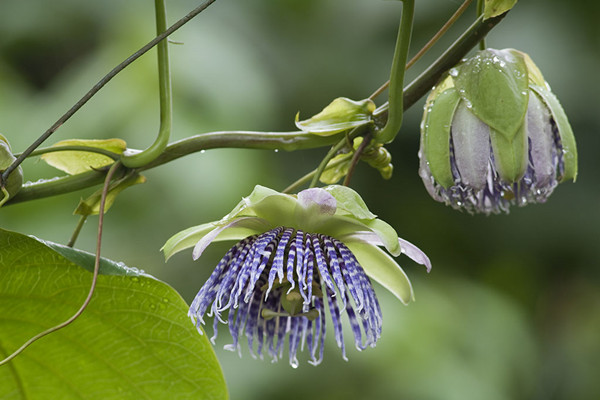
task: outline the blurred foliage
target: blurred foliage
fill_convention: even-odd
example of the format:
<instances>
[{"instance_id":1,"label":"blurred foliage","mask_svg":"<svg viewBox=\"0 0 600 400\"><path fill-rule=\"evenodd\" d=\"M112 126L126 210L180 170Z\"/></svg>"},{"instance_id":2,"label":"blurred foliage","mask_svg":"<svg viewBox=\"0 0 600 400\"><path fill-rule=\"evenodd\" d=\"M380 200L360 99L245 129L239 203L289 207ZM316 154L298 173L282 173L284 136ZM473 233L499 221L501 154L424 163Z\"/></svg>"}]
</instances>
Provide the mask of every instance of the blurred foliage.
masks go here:
<instances>
[{"instance_id":1,"label":"blurred foliage","mask_svg":"<svg viewBox=\"0 0 600 400\"><path fill-rule=\"evenodd\" d=\"M599 4L589 1L523 0L487 38L488 47L515 47L530 54L565 107L579 144L580 172L577 183L560 185L547 203L514 210L508 215L487 217L462 214L429 199L416 172L422 101L406 114L403 130L389 148L395 168L391 181L382 181L377 171L360 165L351 183L378 216L395 226L401 236L420 246L431 258L434 270L428 275L405 259L398 259L413 280L417 301L406 308L379 290L384 316L383 338L376 348L349 354L350 362L342 362L331 340L322 366L303 365L297 370L235 354L221 350L227 340L224 329L216 347L233 398L256 399L302 398L327 399L389 398L408 399L596 399L600 391L600 283L598 243L600 236L600 188L597 184L600 160L593 151L600 148L598 108L599 82L594 77L600 60ZM257 0L250 2L217 2L171 38L185 44L171 46L175 114L173 140L206 131L231 129L294 130L294 114L314 115L336 97L365 98L386 80L401 6L396 2L345 0ZM0 132L9 138L14 151L22 151L105 73L154 35L153 4L139 0L91 2L27 0L3 0L0 8ZM228 245L212 245L199 262L191 262L191 254L177 254L166 266L158 250L169 236L186 227L219 218L258 183L280 190L316 166L327 149L288 154L249 150L215 150L193 155L145 173L149 183L124 191L106 217L103 255L143 269L172 285L190 302ZM50 139L47 144L70 138L94 139L121 138L139 149L151 143L158 128L158 104L155 54L148 54L121 73ZM81 198L91 195L93 189L0 209L0 226L59 242L66 242L79 217L71 215ZM459 4L452 1L419 0L411 54L429 39ZM468 25L474 13L472 8L437 46L407 74L412 79ZM35 159L23 164L26 181L51 177L56 172ZM89 218L77 245L93 252L97 218ZM168 5L171 22L196 4L180 1Z\"/></svg>"}]
</instances>

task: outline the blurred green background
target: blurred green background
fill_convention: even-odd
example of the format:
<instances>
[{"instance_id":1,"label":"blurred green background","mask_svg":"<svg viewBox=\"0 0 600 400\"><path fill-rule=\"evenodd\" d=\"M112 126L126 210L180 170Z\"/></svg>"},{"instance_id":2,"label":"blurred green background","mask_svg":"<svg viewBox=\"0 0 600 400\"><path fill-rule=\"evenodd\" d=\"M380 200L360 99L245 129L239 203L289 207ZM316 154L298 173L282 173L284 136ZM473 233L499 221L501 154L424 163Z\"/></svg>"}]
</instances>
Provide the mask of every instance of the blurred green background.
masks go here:
<instances>
[{"instance_id":1,"label":"blurred green background","mask_svg":"<svg viewBox=\"0 0 600 400\"><path fill-rule=\"evenodd\" d=\"M326 345L325 361L317 368L304 363L295 371L285 363L252 360L245 347L243 358L221 349L228 341L224 326L216 347L233 399L409 399L418 400L487 399L596 399L600 397L600 210L599 112L600 4L591 1L523 0L488 37L488 47L515 47L530 54L563 104L576 134L580 158L578 182L560 185L546 204L513 209L510 215L471 217L430 200L417 174L419 129L423 100L407 113L403 130L390 148L395 168L393 179L384 181L366 165L361 165L351 183L375 213L395 227L400 235L425 250L435 266L430 274L406 258L398 259L412 279L418 301L405 308L383 290L378 290L384 316L383 336L376 348L358 352L352 348L345 363L332 340ZM173 139L215 130L294 130L293 115L311 116L336 97L365 98L387 78L401 7L397 2L358 0L256 0L252 1L219 1L171 37L185 44L171 46L175 117ZM153 1L1 0L0 5L0 132L9 138L14 151L22 151L110 69L154 36ZM165 264L159 249L172 234L189 226L220 218L258 183L280 190L318 164L326 149L294 153L248 150L215 150L193 155L146 173L149 182L125 191L106 217L102 255L147 271L175 287L190 302L228 245L212 245L200 261L192 263L190 251L179 254ZM159 128L155 57L152 51L114 79L47 142L76 138L124 138L134 149L149 146ZM94 189L0 209L0 226L65 244L79 217L71 215L79 200ZM412 55L428 40L460 4L459 0L418 0ZM472 7L447 36L408 73L409 80L433 60L475 18ZM24 163L26 181L55 176L56 172L36 159ZM97 218L90 218L76 246L93 252ZM171 23L197 5L193 2L180 0L168 2Z\"/></svg>"}]
</instances>

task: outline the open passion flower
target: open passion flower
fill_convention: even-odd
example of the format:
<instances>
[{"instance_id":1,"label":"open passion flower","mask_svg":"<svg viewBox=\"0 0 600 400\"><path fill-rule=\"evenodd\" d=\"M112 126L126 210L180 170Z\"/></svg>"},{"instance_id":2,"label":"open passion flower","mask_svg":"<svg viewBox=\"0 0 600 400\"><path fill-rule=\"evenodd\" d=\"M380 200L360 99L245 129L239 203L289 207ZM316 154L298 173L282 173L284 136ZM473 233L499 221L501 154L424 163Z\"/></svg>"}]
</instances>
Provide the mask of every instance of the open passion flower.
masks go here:
<instances>
[{"instance_id":1,"label":"open passion flower","mask_svg":"<svg viewBox=\"0 0 600 400\"><path fill-rule=\"evenodd\" d=\"M294 367L298 365L297 352L307 347L310 364L321 363L326 329L326 312L330 315L336 341L346 360L341 315L346 314L358 349L373 347L380 336L382 320L380 307L369 278L375 280L406 304L413 299L412 287L403 270L380 246L396 257L402 253L431 270L429 258L414 245L398 237L394 229L371 213L360 196L348 187L332 185L327 187L307 189L295 195L283 194L259 185L236 206L233 211L220 220L186 229L170 238L163 248L166 258L186 248L194 247L193 256L197 260L212 241L238 241L221 260L192 303L189 314L201 334L204 315L214 315L214 340L219 322L228 324L233 343L225 348L241 352L240 339L245 334L251 354L261 356L264 347L274 362L283 356L286 336L288 340L289 363Z\"/></svg>"}]
</instances>

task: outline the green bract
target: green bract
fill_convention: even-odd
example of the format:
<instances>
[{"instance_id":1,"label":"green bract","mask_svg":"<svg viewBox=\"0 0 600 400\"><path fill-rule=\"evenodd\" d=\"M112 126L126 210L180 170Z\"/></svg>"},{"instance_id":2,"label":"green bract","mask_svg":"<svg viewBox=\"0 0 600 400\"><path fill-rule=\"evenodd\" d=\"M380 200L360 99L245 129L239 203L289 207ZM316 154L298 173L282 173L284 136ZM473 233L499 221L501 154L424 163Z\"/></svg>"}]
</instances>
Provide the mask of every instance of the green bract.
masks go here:
<instances>
[{"instance_id":1,"label":"green bract","mask_svg":"<svg viewBox=\"0 0 600 400\"><path fill-rule=\"evenodd\" d=\"M114 160L108 156L99 153L71 150L69 151L52 152L41 155L41 159L50 165L71 175L74 175L113 164ZM52 146L54 147L73 146L98 148L119 155L123 153L126 149L126 142L120 139L91 140L79 139L62 140Z\"/></svg>"},{"instance_id":2,"label":"green bract","mask_svg":"<svg viewBox=\"0 0 600 400\"><path fill-rule=\"evenodd\" d=\"M176 253L187 248L194 247L193 256L196 260L212 241L238 241L252 235L261 234L280 226L293 228L306 232L326 235L341 241L352 251L364 269L366 274L388 289L404 303L408 302L414 297L409 280L397 263L377 246L384 246L394 257L404 253L429 269L431 265L426 255L413 245L399 238L395 230L388 224L371 213L362 199L354 190L344 186L333 185L322 188L314 188L305 190L295 195L284 194L262 186L256 186L253 192L242 200L230 213L220 220L193 227L180 232L169 239L162 249L167 259Z\"/></svg>"},{"instance_id":3,"label":"green bract","mask_svg":"<svg viewBox=\"0 0 600 400\"><path fill-rule=\"evenodd\" d=\"M370 122L372 114L375 110L375 105L372 100L368 99L357 101L341 97L335 99L319 113L307 120L299 121L299 112L296 116L296 125L299 129L322 136L328 136L356 127L366 124Z\"/></svg>"},{"instance_id":4,"label":"green bract","mask_svg":"<svg viewBox=\"0 0 600 400\"><path fill-rule=\"evenodd\" d=\"M457 208L486 213L504 211L512 204L524 205L531 202L544 202L557 183L569 179L575 180L577 172L577 155L574 136L563 109L545 81L540 71L527 54L513 49L485 49L451 69L430 94L427 100L421 128L421 163L420 174L433 197Z\"/></svg>"},{"instance_id":5,"label":"green bract","mask_svg":"<svg viewBox=\"0 0 600 400\"><path fill-rule=\"evenodd\" d=\"M0 192L0 206L9 199L5 199L5 190L9 197L12 197L19 192L23 184L23 172L21 166L20 166L11 173L4 185L4 190ZM4 136L0 135L0 174L4 172L16 159L12 153L8 141Z\"/></svg>"}]
</instances>

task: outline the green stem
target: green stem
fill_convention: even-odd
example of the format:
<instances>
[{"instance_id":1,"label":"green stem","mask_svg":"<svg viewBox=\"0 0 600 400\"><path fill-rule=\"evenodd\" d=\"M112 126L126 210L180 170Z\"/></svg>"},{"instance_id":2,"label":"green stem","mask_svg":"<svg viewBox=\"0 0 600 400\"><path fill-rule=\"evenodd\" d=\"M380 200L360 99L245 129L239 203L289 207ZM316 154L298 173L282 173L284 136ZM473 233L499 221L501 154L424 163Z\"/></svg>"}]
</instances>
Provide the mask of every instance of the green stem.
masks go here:
<instances>
[{"instance_id":1,"label":"green stem","mask_svg":"<svg viewBox=\"0 0 600 400\"><path fill-rule=\"evenodd\" d=\"M473 0L465 0L463 3L456 11L438 31L419 51L416 55L411 58L406 65L406 70L413 66L422 56L434 46L437 42L450 28L458 19L464 12L468 7ZM381 94L384 90L388 88L390 81L388 80L369 97L369 99L373 100Z\"/></svg>"},{"instance_id":2,"label":"green stem","mask_svg":"<svg viewBox=\"0 0 600 400\"><path fill-rule=\"evenodd\" d=\"M0 190L3 195L1 199L0 197L0 208L11 199L10 194L7 189L3 186L2 187L1 185Z\"/></svg>"},{"instance_id":3,"label":"green stem","mask_svg":"<svg viewBox=\"0 0 600 400\"><path fill-rule=\"evenodd\" d=\"M301 187L306 184L310 182L317 172L317 169L314 170L306 174L290 185L281 192L284 193L292 193L297 191ZM346 157L342 157L328 164L330 168L336 167L348 161L352 157L352 153L348 153Z\"/></svg>"},{"instance_id":4,"label":"green stem","mask_svg":"<svg viewBox=\"0 0 600 400\"><path fill-rule=\"evenodd\" d=\"M349 139L351 144L353 139L361 134L367 129L367 125L363 125L355 128L345 137L340 140L337 144L332 147L323 159L319 165L310 183L309 188L315 187L318 183L319 179L326 168L328 163L342 148L348 144Z\"/></svg>"},{"instance_id":5,"label":"green stem","mask_svg":"<svg viewBox=\"0 0 600 400\"><path fill-rule=\"evenodd\" d=\"M309 188L317 187L316 186L318 183L320 177L324 171L327 166L328 162L347 144L345 137L344 139L340 140L337 144L333 146L322 160L315 172L310 183Z\"/></svg>"},{"instance_id":6,"label":"green stem","mask_svg":"<svg viewBox=\"0 0 600 400\"><path fill-rule=\"evenodd\" d=\"M157 44L159 86L160 110L160 125L158 135L154 143L145 150L139 153L122 155L121 161L126 167L133 168L141 167L155 160L163 152L167 145L169 140L172 124L172 95L170 71L169 65L168 44L168 40L164 40ZM157 35L159 35L167 29L165 0L155 0L155 4Z\"/></svg>"},{"instance_id":7,"label":"green stem","mask_svg":"<svg viewBox=\"0 0 600 400\"><path fill-rule=\"evenodd\" d=\"M217 0L205 0L204 2L180 19L160 35L157 36L114 68L99 81L76 103L65 113L46 131L27 148L0 176L0 184L7 181L8 177L26 158L58 129L62 125L69 119L101 89L120 72L164 39L180 28Z\"/></svg>"},{"instance_id":8,"label":"green stem","mask_svg":"<svg viewBox=\"0 0 600 400\"><path fill-rule=\"evenodd\" d=\"M390 82L388 99L389 107L388 119L386 125L378 135L377 141L383 143L389 143L394 139L402 124L404 108L403 107L403 93L404 77L412 29L414 13L414 0L402 0L403 5L402 14L393 60L390 78Z\"/></svg>"},{"instance_id":9,"label":"green stem","mask_svg":"<svg viewBox=\"0 0 600 400\"><path fill-rule=\"evenodd\" d=\"M85 222L88 216L89 215L82 215L78 221L78 223L68 243L67 244L68 247L73 247Z\"/></svg>"},{"instance_id":10,"label":"green stem","mask_svg":"<svg viewBox=\"0 0 600 400\"><path fill-rule=\"evenodd\" d=\"M477 5L477 16L478 18L482 16L484 12L485 1L483 0L478 0ZM479 49L481 50L485 50L486 48L485 35L479 42Z\"/></svg>"},{"instance_id":11,"label":"green stem","mask_svg":"<svg viewBox=\"0 0 600 400\"><path fill-rule=\"evenodd\" d=\"M372 137L371 133L364 136L364 137L362 142L358 148L354 153L347 173L343 183L344 186L349 186L350 181L353 175L355 168L359 161L362 154L371 141Z\"/></svg>"},{"instance_id":12,"label":"green stem","mask_svg":"<svg viewBox=\"0 0 600 400\"><path fill-rule=\"evenodd\" d=\"M72 151L90 152L104 155L116 161L120 158L120 155L111 151L105 149L94 147L86 146L82 146L71 145L67 146L56 146L37 149L29 154L28 157L31 157L53 152ZM14 156L19 156L18 154Z\"/></svg>"},{"instance_id":13,"label":"green stem","mask_svg":"<svg viewBox=\"0 0 600 400\"><path fill-rule=\"evenodd\" d=\"M317 148L331 145L343 138L343 134L324 137L300 131L296 132L269 132L234 131L230 132L214 132L195 135L170 144L160 156L152 162L138 169L142 171L168 163L184 156L204 150L219 148L237 148L274 150L278 149L289 151ZM103 181L105 172L94 170L71 176L67 176L41 182L25 184L19 192L7 201L7 205L68 193L97 185ZM118 178L124 176L128 170L122 166L118 172Z\"/></svg>"}]
</instances>

